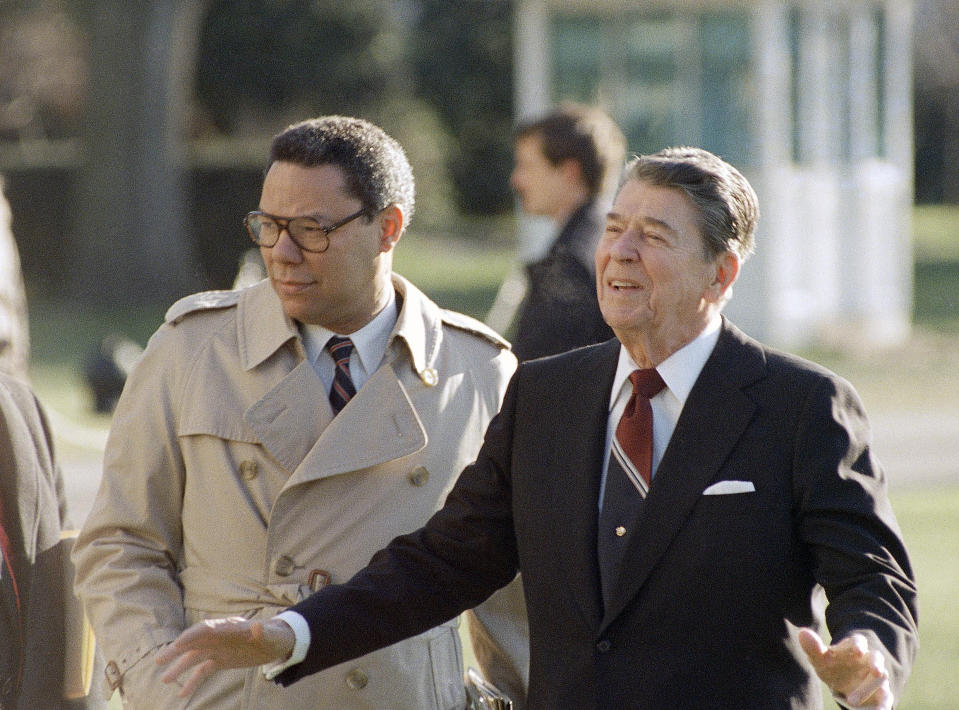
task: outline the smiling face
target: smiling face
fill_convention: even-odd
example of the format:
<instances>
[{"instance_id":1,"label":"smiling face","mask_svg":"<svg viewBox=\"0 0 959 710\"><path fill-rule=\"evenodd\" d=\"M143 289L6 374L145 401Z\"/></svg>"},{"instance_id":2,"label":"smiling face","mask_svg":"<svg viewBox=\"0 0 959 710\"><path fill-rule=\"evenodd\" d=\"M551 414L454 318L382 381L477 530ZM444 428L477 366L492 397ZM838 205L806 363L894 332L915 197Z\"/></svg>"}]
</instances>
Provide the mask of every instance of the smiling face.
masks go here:
<instances>
[{"instance_id":1,"label":"smiling face","mask_svg":"<svg viewBox=\"0 0 959 710\"><path fill-rule=\"evenodd\" d=\"M390 206L370 220L361 216L329 234L329 248L323 253L302 252L283 229L274 247L261 247L260 252L273 287L280 299L285 313L298 322L321 325L341 334L352 333L370 321L386 305L391 285L392 251L402 230L402 212L395 206ZM272 164L264 180L259 209L282 218L311 217L324 225L331 225L363 207L360 200L348 194L342 170L334 165L307 167L289 162L279 161Z\"/></svg>"},{"instance_id":2,"label":"smiling face","mask_svg":"<svg viewBox=\"0 0 959 710\"><path fill-rule=\"evenodd\" d=\"M654 366L698 336L721 307L724 295L738 274L739 260L729 252L713 258L707 258L698 214L691 200L679 189L658 186L631 179L621 189L607 218L606 228L595 253L598 299L604 318L641 367Z\"/></svg>"}]
</instances>

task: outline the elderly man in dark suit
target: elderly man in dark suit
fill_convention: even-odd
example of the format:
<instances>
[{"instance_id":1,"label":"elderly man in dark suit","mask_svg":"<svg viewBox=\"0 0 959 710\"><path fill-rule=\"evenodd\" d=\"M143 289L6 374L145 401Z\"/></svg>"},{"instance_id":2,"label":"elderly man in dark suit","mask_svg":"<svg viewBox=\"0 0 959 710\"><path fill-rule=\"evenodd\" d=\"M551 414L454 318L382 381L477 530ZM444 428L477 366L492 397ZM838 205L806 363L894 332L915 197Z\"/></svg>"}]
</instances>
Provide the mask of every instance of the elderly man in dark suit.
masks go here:
<instances>
[{"instance_id":1,"label":"elderly man in dark suit","mask_svg":"<svg viewBox=\"0 0 959 710\"><path fill-rule=\"evenodd\" d=\"M310 625L305 658L291 655L295 634L284 623L225 620L189 630L166 653L168 682L188 669L183 695L220 667L288 659L278 680L285 684L374 647L389 644L475 604L523 570L531 634L529 708L696 708L772 710L822 707L817 674L844 706L891 708L901 693L917 649L916 588L907 554L886 494L884 475L870 448L870 429L853 386L824 368L753 341L719 314L751 248L759 209L754 192L740 172L705 150L681 148L637 158L628 167L596 253L598 300L618 339L523 365L517 371L475 463L465 471L443 507L419 532L397 539L346 585L328 588L292 608ZM822 622L814 600L818 586L825 590L829 646L820 637Z\"/></svg>"}]
</instances>

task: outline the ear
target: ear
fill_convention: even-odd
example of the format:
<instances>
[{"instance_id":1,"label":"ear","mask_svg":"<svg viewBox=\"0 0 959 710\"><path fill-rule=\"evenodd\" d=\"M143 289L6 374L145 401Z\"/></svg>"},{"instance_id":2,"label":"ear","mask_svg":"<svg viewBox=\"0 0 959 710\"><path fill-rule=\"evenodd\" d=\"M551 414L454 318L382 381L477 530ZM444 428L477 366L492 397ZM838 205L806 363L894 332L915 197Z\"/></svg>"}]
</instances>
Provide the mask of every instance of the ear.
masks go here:
<instances>
[{"instance_id":1,"label":"ear","mask_svg":"<svg viewBox=\"0 0 959 710\"><path fill-rule=\"evenodd\" d=\"M734 252L725 252L714 260L713 280L707 287L706 296L707 300L716 303L722 302L730 293L731 287L738 277L741 263L739 258Z\"/></svg>"},{"instance_id":2,"label":"ear","mask_svg":"<svg viewBox=\"0 0 959 710\"><path fill-rule=\"evenodd\" d=\"M580 162L572 158L567 158L560 163L559 167L563 172L564 177L568 183L572 185L585 184L585 180L583 176L583 170Z\"/></svg>"},{"instance_id":3,"label":"ear","mask_svg":"<svg viewBox=\"0 0 959 710\"><path fill-rule=\"evenodd\" d=\"M379 220L381 233L380 246L380 252L385 253L390 252L398 242L402 234L405 221L402 209L397 204L392 204L383 210L379 215Z\"/></svg>"}]
</instances>

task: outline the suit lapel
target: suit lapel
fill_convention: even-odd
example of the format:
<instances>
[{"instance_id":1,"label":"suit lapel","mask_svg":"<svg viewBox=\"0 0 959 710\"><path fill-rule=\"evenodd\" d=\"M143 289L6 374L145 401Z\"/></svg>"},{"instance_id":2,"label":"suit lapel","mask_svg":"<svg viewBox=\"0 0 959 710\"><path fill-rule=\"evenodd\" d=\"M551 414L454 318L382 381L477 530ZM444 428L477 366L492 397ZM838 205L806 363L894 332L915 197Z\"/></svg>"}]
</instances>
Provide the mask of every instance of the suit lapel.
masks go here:
<instances>
[{"instance_id":1,"label":"suit lapel","mask_svg":"<svg viewBox=\"0 0 959 710\"><path fill-rule=\"evenodd\" d=\"M686 402L647 496L641 522L624 553L623 578L616 586L616 594L608 603L602 625L603 629L615 618L638 592L681 528L709 482L714 478L755 414L755 405L743 391L744 387L762 376L764 365L762 354L756 346L746 344L746 337L731 325L726 323L713 353L707 361Z\"/></svg>"},{"instance_id":2,"label":"suit lapel","mask_svg":"<svg viewBox=\"0 0 959 710\"><path fill-rule=\"evenodd\" d=\"M599 491L610 393L619 351L619 342L614 340L599 347L580 367L570 373L570 385L555 411L548 417L553 433L546 441L554 441L557 431L572 438L572 445L562 451L569 456L555 463L560 474L548 493L552 501L551 508L555 513L557 535L555 548L548 553L556 556L559 564L566 568L563 576L567 579L589 625L594 628L602 617L602 602L596 548Z\"/></svg>"}]
</instances>

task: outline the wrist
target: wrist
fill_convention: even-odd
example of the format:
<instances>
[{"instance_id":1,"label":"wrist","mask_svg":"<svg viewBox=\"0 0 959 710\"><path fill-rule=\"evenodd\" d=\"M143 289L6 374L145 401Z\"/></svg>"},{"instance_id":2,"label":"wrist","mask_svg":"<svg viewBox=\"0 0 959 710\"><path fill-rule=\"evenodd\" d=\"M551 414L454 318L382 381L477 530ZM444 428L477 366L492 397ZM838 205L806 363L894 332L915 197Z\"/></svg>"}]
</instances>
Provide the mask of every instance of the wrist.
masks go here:
<instances>
[{"instance_id":1,"label":"wrist","mask_svg":"<svg viewBox=\"0 0 959 710\"><path fill-rule=\"evenodd\" d=\"M296 643L296 635L291 625L282 619L274 617L264 623L265 635L277 661L285 661L289 660L293 653Z\"/></svg>"}]
</instances>

